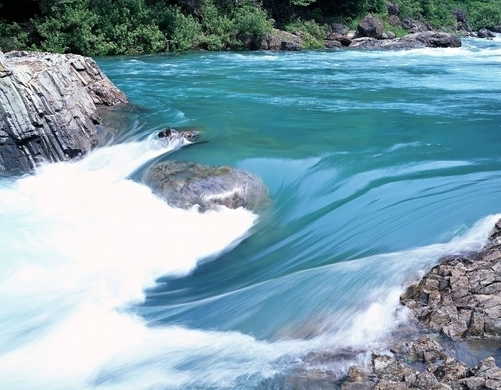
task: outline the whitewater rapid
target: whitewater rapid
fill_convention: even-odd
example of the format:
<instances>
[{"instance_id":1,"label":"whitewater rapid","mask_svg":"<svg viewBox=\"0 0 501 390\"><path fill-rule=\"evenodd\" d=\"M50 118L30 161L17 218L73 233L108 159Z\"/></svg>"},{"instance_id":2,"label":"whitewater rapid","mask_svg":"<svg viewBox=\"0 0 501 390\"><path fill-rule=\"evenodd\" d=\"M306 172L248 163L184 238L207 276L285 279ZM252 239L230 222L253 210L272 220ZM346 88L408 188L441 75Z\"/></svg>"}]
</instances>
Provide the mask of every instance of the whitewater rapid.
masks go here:
<instances>
[{"instance_id":1,"label":"whitewater rapid","mask_svg":"<svg viewBox=\"0 0 501 390\"><path fill-rule=\"evenodd\" d=\"M195 53L184 56L149 56L100 59L108 73L132 99L149 108L137 115L140 127L118 129L123 143L99 148L80 161L41 166L35 174L19 178L0 178L0 390L117 390L274 389L297 369L316 369L306 356L322 350L339 357L331 367L319 366L342 378L351 364L367 365L371 350L384 349L393 331L408 320L406 309L398 304L401 291L447 254L481 249L499 216L496 203L501 185L499 153L499 67L501 55L498 38L490 42L466 40L462 48L390 52L357 51L286 53ZM244 209L200 212L172 208L134 178L146 165L183 145L163 145L152 137L140 139L150 130L166 124L201 127L210 140L200 149L182 150L183 158L207 164L228 164L252 171L263 179L270 191L273 206L260 217ZM192 284L208 280L199 290ZM444 57L450 65L444 70Z\"/></svg>"},{"instance_id":2,"label":"whitewater rapid","mask_svg":"<svg viewBox=\"0 0 501 390\"><path fill-rule=\"evenodd\" d=\"M150 327L143 318L134 313L134 303L143 301L145 289L154 285L157 277L162 275L183 276L192 271L200 260L227 250L246 237L256 222L256 215L243 209L211 211L201 214L196 210L174 209L152 194L148 188L127 178L146 162L177 146L159 147L157 140L148 140L100 148L81 161L42 166L34 175L3 182L0 191L0 223L3 233L0 239L1 277L0 382L2 389L166 389L219 387L235 388L241 380L248 385L286 370L291 361L311 350L327 348L356 348L365 350L338 368L340 376L349 364L367 362L365 352L401 321L405 321L405 312L398 308L399 286L409 271L401 266L402 258L421 269L440 255L454 250L478 248L497 215L482 221L465 236L450 243L421 248L404 253L383 255L303 271L284 277L281 284L292 300L301 300L290 286L298 283L316 288L319 294L330 289L326 275L343 275L347 284L353 276L373 272L371 264L385 261L385 272L394 273L395 284L376 287L355 312L332 317L322 323L308 325L323 329L313 339L305 340L285 331L278 340L261 341L239 332L223 332L192 329L174 324L160 327ZM266 282L250 287L255 296L270 294L269 299L279 293ZM236 291L228 295L239 295L245 291Z\"/></svg>"}]
</instances>

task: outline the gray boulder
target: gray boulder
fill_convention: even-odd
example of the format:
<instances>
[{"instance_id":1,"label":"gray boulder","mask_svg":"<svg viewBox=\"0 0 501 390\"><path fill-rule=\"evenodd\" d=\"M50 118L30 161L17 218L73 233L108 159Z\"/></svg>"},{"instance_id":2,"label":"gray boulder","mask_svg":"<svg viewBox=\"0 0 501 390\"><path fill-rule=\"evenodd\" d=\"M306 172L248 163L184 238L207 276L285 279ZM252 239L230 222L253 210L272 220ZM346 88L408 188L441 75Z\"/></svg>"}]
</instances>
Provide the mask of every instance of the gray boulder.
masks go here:
<instances>
[{"instance_id":1,"label":"gray boulder","mask_svg":"<svg viewBox=\"0 0 501 390\"><path fill-rule=\"evenodd\" d=\"M376 18L371 15L366 15L360 22L357 28L358 34L361 37L367 37L379 39L382 39L383 35L383 24L380 20Z\"/></svg>"},{"instance_id":2,"label":"gray boulder","mask_svg":"<svg viewBox=\"0 0 501 390\"><path fill-rule=\"evenodd\" d=\"M485 28L481 28L477 33L477 37L482 38L493 38L497 35L496 34L489 30Z\"/></svg>"},{"instance_id":3,"label":"gray boulder","mask_svg":"<svg viewBox=\"0 0 501 390\"><path fill-rule=\"evenodd\" d=\"M95 61L90 58L70 54L64 55L45 53L11 52L0 56L0 172L18 174L31 172L39 163L65 161L81 157L91 150L98 143L101 120L96 109L100 106L110 106L128 103L126 96L114 86L111 82L100 70Z\"/></svg>"},{"instance_id":4,"label":"gray boulder","mask_svg":"<svg viewBox=\"0 0 501 390\"><path fill-rule=\"evenodd\" d=\"M225 206L229 208L236 208L243 207L250 210L256 210L263 206L267 199L267 190L260 178L247 171L228 166L207 166L191 162L171 161L154 164L145 174L143 178L144 183L157 195L165 199L170 205L181 208L190 208L195 205L199 205L201 211L216 209L220 206Z\"/></svg>"}]
</instances>

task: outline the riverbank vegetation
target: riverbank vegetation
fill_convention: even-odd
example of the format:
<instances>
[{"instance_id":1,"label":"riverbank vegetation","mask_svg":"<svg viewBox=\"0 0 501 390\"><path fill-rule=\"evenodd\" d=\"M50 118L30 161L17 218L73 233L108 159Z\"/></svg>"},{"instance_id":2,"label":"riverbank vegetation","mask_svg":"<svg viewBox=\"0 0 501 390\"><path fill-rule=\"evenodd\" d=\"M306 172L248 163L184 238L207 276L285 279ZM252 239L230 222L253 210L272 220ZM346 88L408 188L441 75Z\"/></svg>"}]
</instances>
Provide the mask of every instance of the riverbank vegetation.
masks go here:
<instances>
[{"instance_id":1,"label":"riverbank vegetation","mask_svg":"<svg viewBox=\"0 0 501 390\"><path fill-rule=\"evenodd\" d=\"M308 47L321 47L328 24L335 22L345 24L354 30L359 21L369 13L379 17L384 21L388 18L386 0L152 0L4 0L0 6L0 47L5 51L16 49L32 49L64 53L69 52L93 56L144 53L181 52L194 49L223 50L256 49L273 27L295 33L301 30ZM484 28L495 29L501 26L501 0L396 0L401 19L408 18L428 22L431 26L451 32L456 30L457 19L455 15L459 10L465 15L466 21L473 30ZM397 35L405 33L393 27Z\"/></svg>"}]
</instances>

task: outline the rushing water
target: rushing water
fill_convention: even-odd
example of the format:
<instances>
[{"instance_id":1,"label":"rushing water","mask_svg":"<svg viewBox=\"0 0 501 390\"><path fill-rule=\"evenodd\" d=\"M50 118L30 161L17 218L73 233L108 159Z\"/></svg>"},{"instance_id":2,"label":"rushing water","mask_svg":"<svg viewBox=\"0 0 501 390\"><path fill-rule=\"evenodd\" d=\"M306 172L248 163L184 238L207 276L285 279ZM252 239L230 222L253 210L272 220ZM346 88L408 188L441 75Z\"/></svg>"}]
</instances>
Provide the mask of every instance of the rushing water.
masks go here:
<instances>
[{"instance_id":1,"label":"rushing water","mask_svg":"<svg viewBox=\"0 0 501 390\"><path fill-rule=\"evenodd\" d=\"M368 349L383 348L389 333L406 321L406 311L399 307L398 297L404 287L445 254L482 247L501 210L501 38L493 41L465 40L462 48L401 51L316 51L297 53L197 53L179 56L150 56L97 59L103 70L130 98L135 107L114 112L105 118L113 133L106 145L77 163L43 166L32 177L0 178L0 389L268 389L295 388L288 376L296 369L328 368L333 376L341 379L351 364L365 364ZM161 159L179 159L213 165L228 164L251 171L263 179L272 198L269 207L258 215L242 209L204 213L171 208L141 184L141 175L148 166ZM201 141L180 149L160 146L153 136L167 125L176 128L196 128L202 132ZM311 351L327 351L333 355L327 366L311 358Z\"/></svg>"}]
</instances>

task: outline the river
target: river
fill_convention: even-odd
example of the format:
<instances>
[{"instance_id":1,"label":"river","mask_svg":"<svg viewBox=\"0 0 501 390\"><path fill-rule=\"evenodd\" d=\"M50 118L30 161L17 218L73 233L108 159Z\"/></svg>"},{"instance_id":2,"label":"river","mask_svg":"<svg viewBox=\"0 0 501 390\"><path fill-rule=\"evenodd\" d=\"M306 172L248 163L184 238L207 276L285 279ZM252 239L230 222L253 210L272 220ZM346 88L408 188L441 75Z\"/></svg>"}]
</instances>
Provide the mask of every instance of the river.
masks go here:
<instances>
[{"instance_id":1,"label":"river","mask_svg":"<svg viewBox=\"0 0 501 390\"><path fill-rule=\"evenodd\" d=\"M367 365L368 351L383 348L394 330L407 322L407 313L399 304L399 293L446 254L481 248L501 211L501 38L489 40L463 39L463 48L398 51L333 51L217 53L99 58L95 59L114 83L125 92L134 105L124 110L115 110L104 118L112 133L103 146L78 162L41 166L34 175L0 180L0 388L9 390L293 389L292 373L328 369L332 378L341 379L351 364ZM260 212L222 209L205 213L172 208L141 184L141 175L153 162L172 159L212 165L232 165L260 176L269 190L270 203ZM154 135L166 127L200 130L200 140L181 149L160 147ZM332 354L328 366L311 358L312 352ZM319 388L335 388L337 382L318 384Z\"/></svg>"}]
</instances>

